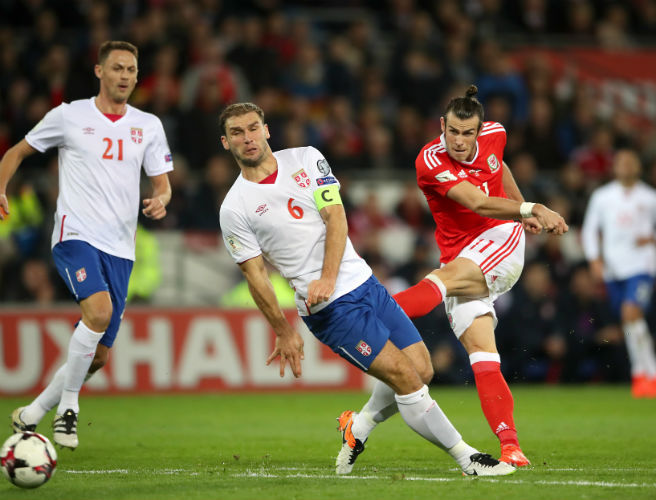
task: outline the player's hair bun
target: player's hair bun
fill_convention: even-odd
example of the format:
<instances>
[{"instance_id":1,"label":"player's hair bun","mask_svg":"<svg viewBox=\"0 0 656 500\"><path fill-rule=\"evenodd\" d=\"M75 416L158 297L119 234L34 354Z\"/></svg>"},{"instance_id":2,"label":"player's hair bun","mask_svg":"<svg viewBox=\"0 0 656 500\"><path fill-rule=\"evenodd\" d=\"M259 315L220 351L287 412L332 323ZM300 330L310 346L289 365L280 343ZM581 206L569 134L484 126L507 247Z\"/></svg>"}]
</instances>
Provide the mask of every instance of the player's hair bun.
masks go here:
<instances>
[{"instance_id":1,"label":"player's hair bun","mask_svg":"<svg viewBox=\"0 0 656 500\"><path fill-rule=\"evenodd\" d=\"M465 97L470 98L475 98L478 92L478 88L474 85L470 85L467 90L465 94Z\"/></svg>"}]
</instances>

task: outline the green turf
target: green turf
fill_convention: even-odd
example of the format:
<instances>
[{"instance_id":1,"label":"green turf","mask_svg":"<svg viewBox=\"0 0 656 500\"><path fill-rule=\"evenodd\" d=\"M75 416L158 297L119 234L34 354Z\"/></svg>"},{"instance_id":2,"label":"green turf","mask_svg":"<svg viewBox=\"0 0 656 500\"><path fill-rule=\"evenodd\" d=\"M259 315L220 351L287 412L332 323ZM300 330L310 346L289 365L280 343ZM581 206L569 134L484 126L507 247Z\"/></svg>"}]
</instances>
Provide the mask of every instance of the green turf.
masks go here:
<instances>
[{"instance_id":1,"label":"green turf","mask_svg":"<svg viewBox=\"0 0 656 500\"><path fill-rule=\"evenodd\" d=\"M0 500L36 498L75 500L151 499L155 500L232 499L333 499L338 500L435 499L652 499L656 498L656 400L632 400L627 387L586 387L513 387L521 445L535 466L503 479L463 477L448 456L410 431L398 415L374 431L350 478L334 476L334 460L340 444L335 419L344 408L360 409L368 395L359 393L270 394L241 394L117 397L83 397L79 432L81 444L77 451L60 450L58 470L51 482L36 490L21 490L4 481L0 481ZM432 394L470 444L498 455L498 444L482 416L475 390L433 387ZM26 399L0 398L0 415L8 415L14 407L27 403ZM39 429L50 437L50 414Z\"/></svg>"}]
</instances>

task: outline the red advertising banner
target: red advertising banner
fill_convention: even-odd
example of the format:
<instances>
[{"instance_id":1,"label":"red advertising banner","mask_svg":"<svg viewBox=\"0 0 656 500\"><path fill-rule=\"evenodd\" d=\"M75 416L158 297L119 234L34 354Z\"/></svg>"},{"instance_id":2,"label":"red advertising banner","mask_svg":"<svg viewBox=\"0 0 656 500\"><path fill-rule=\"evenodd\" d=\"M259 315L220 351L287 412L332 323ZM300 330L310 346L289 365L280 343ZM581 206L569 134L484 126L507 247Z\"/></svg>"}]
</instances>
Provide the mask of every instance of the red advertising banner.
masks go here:
<instances>
[{"instance_id":1,"label":"red advertising banner","mask_svg":"<svg viewBox=\"0 0 656 500\"><path fill-rule=\"evenodd\" d=\"M224 311L213 309L141 309L132 307L127 310L107 365L86 383L83 390L97 394L114 393L231 391L347 389L361 389L365 387L367 376L335 354L313 337L295 311L288 311L287 316L305 340L302 378L294 379L288 367L286 377L280 378L278 361L266 367L265 360L274 348L274 334L259 311ZM44 387L59 367L65 362L69 339L79 315L77 309L25 310L0 311L0 396L34 394Z\"/></svg>"}]
</instances>

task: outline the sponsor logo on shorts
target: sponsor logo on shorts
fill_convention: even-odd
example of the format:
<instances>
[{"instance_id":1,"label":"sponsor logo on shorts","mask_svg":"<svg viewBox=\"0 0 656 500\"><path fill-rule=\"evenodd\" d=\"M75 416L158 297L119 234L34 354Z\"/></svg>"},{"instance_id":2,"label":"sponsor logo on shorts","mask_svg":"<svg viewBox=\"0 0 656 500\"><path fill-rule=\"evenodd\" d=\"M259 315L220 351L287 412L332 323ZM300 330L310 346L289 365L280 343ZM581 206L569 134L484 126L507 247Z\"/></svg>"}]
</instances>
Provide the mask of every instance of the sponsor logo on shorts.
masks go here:
<instances>
[{"instance_id":1,"label":"sponsor logo on shorts","mask_svg":"<svg viewBox=\"0 0 656 500\"><path fill-rule=\"evenodd\" d=\"M362 341L359 341L356 347L357 350L364 356L368 356L372 354L372 350L370 346L365 342L361 340Z\"/></svg>"},{"instance_id":2,"label":"sponsor logo on shorts","mask_svg":"<svg viewBox=\"0 0 656 500\"><path fill-rule=\"evenodd\" d=\"M318 178L317 179L316 181L318 186L333 184L337 182L336 178L332 176L328 176L324 177Z\"/></svg>"},{"instance_id":3,"label":"sponsor logo on shorts","mask_svg":"<svg viewBox=\"0 0 656 500\"><path fill-rule=\"evenodd\" d=\"M87 278L87 274L85 268L79 268L75 273L76 278L78 282L82 282Z\"/></svg>"}]
</instances>

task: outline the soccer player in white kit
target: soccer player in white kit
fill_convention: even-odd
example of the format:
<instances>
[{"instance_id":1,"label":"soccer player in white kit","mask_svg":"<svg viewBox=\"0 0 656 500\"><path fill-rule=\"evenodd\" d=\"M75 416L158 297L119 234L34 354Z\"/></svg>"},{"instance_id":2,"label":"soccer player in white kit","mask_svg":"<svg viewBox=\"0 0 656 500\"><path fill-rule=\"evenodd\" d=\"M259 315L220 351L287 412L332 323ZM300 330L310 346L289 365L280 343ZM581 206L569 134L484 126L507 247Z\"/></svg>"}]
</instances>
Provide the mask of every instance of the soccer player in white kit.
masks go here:
<instances>
[{"instance_id":1,"label":"soccer player in white kit","mask_svg":"<svg viewBox=\"0 0 656 500\"><path fill-rule=\"evenodd\" d=\"M128 105L127 100L136 86L138 49L128 42L106 41L99 49L95 74L100 82L99 94L93 98L64 103L51 110L20 142L7 151L0 164L0 217L4 218L11 213L5 193L8 182L26 156L57 146L59 157L59 191L52 241L53 257L60 275L80 306L81 316L70 340L67 361L57 372L49 384L30 405L16 409L11 415L13 432L33 431L48 411L58 404L53 426L55 444L73 449L78 446L77 425L79 407L78 396L84 381L106 363L123 315L129 278L135 256L135 241L140 195L140 176L142 165L152 184L152 196L143 200L143 215L153 219L162 219L172 194L167 172L172 170L172 158L161 122L157 117Z\"/></svg>"},{"instance_id":2,"label":"soccer player in white kit","mask_svg":"<svg viewBox=\"0 0 656 500\"><path fill-rule=\"evenodd\" d=\"M582 230L582 239L584 251L594 278L605 282L613 312L620 318L631 365L632 395L637 398L656 398L656 360L652 338L644 315L650 306L656 273L656 190L640 180L641 170L640 160L636 153L630 150L620 150L615 155L613 167L615 179L607 184L596 189L591 195L584 219Z\"/></svg>"},{"instance_id":3,"label":"soccer player in white kit","mask_svg":"<svg viewBox=\"0 0 656 500\"><path fill-rule=\"evenodd\" d=\"M287 279L295 291L298 313L316 337L353 365L379 379L374 392L383 393L397 405L405 422L420 435L450 454L467 475L504 475L513 473L515 468L479 452L466 443L430 395L425 384L432 376L429 354L415 327L373 275L371 269L355 251L347 235L346 215L339 194L339 185L322 153L311 147L293 148L273 153L268 144L269 133L262 110L253 103L237 103L227 107L219 118L223 147L232 153L242 172L226 196L220 208L220 224L226 247L246 278L252 297L276 334L275 348L267 360L267 365L279 356L281 377L288 362L295 377L300 376L304 344L299 334L286 319L276 298L264 264L264 258ZM355 441L349 425L349 431L342 429L342 447L336 461L336 473L349 474L357 457L364 449L364 441Z\"/></svg>"}]
</instances>

